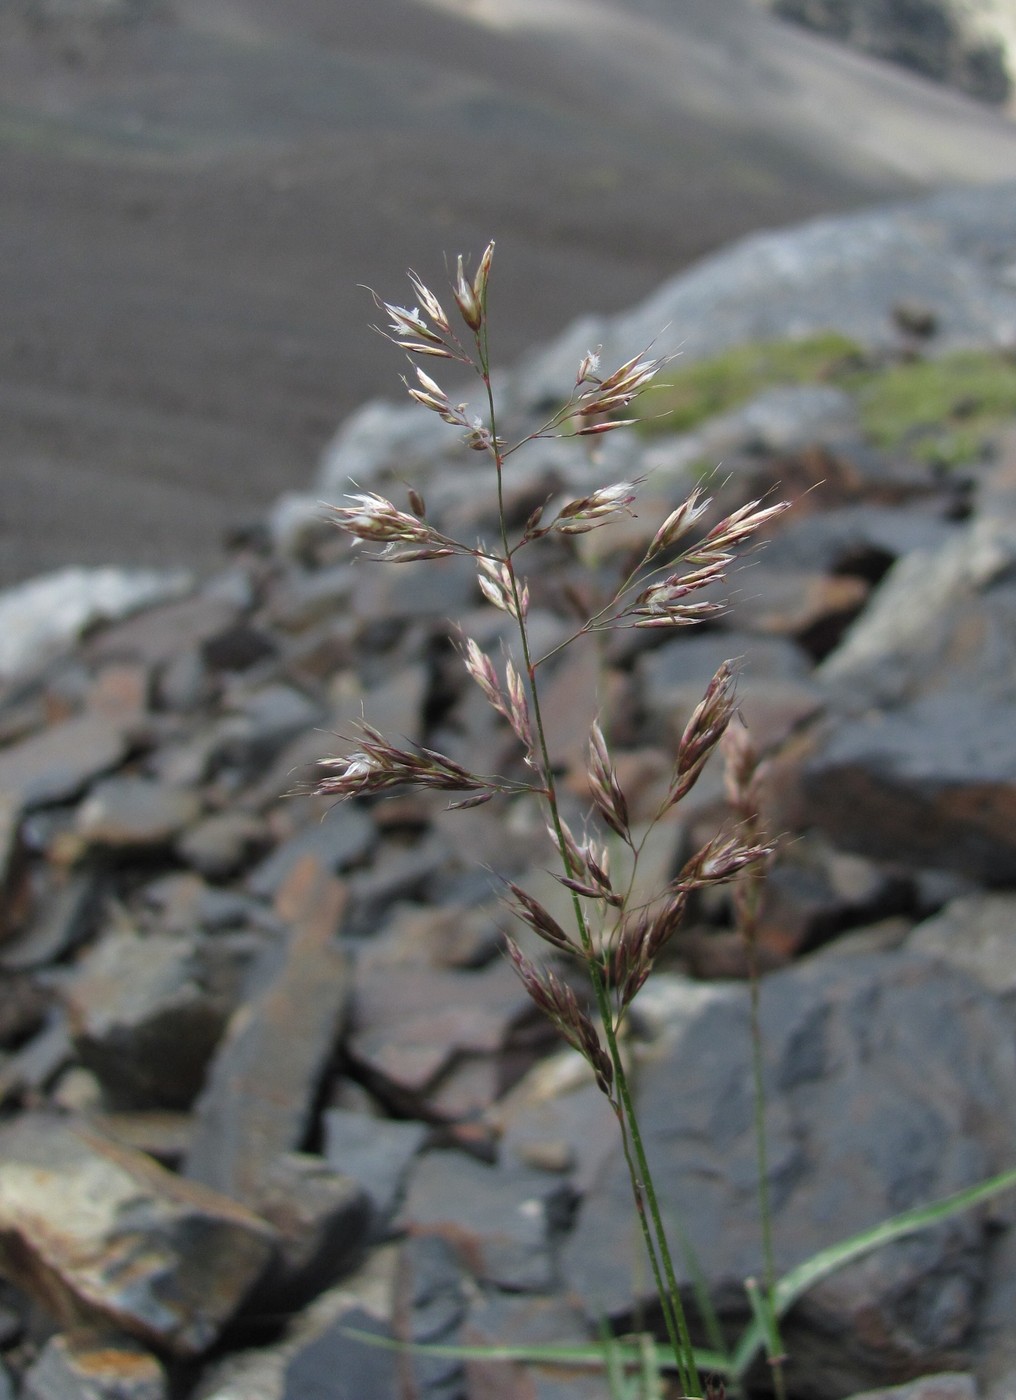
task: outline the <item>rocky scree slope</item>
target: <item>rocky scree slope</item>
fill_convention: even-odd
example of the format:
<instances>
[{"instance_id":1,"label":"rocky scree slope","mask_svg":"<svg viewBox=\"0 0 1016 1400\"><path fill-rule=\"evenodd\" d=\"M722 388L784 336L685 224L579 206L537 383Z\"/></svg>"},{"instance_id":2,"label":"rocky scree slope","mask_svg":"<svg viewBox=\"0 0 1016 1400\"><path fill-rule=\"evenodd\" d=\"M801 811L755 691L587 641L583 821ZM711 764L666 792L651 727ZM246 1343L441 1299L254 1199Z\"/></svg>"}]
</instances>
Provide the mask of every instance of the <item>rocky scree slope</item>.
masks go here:
<instances>
[{"instance_id":1,"label":"rocky scree slope","mask_svg":"<svg viewBox=\"0 0 1016 1400\"><path fill-rule=\"evenodd\" d=\"M0 707L0 1048L0 1395L263 1400L606 1396L600 1375L365 1347L351 1329L425 1342L583 1341L605 1314L624 1326L643 1292L610 1111L573 1057L558 1050L498 950L502 911L492 867L554 903L542 827L525 805L455 814L423 795L332 808L307 793L317 760L360 720L485 768L513 763L512 739L468 680L454 646L453 618L492 652L508 635L458 561L387 568L358 561L302 499L288 499L199 587L112 604L75 644L9 672ZM609 569L706 475L718 513L772 490L795 504L734 583L731 611L709 630L623 637L602 660L565 652L545 692L552 749L577 823L586 807L585 736L598 709L620 749L619 775L636 822L652 811L685 721L721 659L740 656L743 714L767 762L767 821L784 835L761 913L767 1106L778 1268L788 1268L838 1237L1010 1167L1016 1103L1016 753L1012 725L1016 650L1016 411L970 380L933 413L872 417L877 387L965 355L984 377L1014 373L1016 189L886 210L749 241L686 275L617 322L585 323L503 378L504 402L519 425L553 397L593 337L630 354L647 324L687 343L660 401L688 415L681 430L649 401L643 430L608 435L596 463L578 441L546 441L514 459L511 509L645 474L637 518L534 560L532 624L545 650L569 630L568 591L583 570ZM744 1277L758 1269L744 951L723 896L700 900L640 1002L632 1047L651 1152L725 1321L745 1320ZM814 1288L786 1319L791 1395L833 1400L907 1381L897 1400L1003 1400L1016 1385L1011 1209L1002 1201L857 1261ZM494 501L478 459L418 413L374 403L349 421L323 470L322 493L419 485L433 515L469 537L490 528ZM646 850L646 878L663 881L724 815L722 784L713 774ZM811 336L807 373L786 349ZM755 343L750 376L735 349Z\"/></svg>"}]
</instances>

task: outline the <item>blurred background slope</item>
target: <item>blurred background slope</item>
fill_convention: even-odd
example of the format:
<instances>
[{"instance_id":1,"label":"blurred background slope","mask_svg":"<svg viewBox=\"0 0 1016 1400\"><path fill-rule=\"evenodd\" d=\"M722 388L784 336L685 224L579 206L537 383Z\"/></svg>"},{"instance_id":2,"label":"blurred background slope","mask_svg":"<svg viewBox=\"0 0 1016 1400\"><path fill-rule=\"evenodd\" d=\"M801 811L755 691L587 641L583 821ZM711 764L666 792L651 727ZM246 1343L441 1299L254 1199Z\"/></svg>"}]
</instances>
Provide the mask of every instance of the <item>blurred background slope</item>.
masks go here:
<instances>
[{"instance_id":1,"label":"blurred background slope","mask_svg":"<svg viewBox=\"0 0 1016 1400\"><path fill-rule=\"evenodd\" d=\"M395 389L399 355L366 328L374 313L363 283L401 298L406 266L442 280L445 258L498 239L494 354L502 364L581 313L622 309L701 254L745 232L951 184L1016 178L1016 127L1008 114L779 19L757 0L286 0L6 0L0 14L0 585L68 563L213 564L223 530L254 517L281 491L305 486L341 417L366 398Z\"/></svg>"}]
</instances>

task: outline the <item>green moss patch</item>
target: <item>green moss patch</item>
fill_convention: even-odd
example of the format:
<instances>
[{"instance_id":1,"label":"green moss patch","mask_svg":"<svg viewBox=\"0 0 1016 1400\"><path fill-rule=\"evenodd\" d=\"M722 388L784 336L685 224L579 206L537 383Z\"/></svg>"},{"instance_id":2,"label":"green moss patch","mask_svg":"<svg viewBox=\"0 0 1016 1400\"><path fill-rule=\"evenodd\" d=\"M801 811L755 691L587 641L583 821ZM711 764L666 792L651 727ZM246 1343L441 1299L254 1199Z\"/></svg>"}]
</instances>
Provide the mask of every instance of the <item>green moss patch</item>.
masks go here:
<instances>
[{"instance_id":1,"label":"green moss patch","mask_svg":"<svg viewBox=\"0 0 1016 1400\"><path fill-rule=\"evenodd\" d=\"M712 417L741 406L766 389L780 385L831 383L856 395L862 429L872 443L884 449L904 451L928 464L949 467L978 457L985 441L1008 418L1016 417L1016 360L1000 351L957 352L942 358L896 362L874 368L859 345L845 336L830 332L798 340L748 343L683 368L676 364L663 374L639 402L640 429L648 434L689 431Z\"/></svg>"},{"instance_id":2,"label":"green moss patch","mask_svg":"<svg viewBox=\"0 0 1016 1400\"><path fill-rule=\"evenodd\" d=\"M875 375L861 377L856 389L862 425L872 442L883 448L907 450L914 457L936 465L953 466L978 455L984 439L1008 417L1016 416L1016 363L998 352L961 352L938 359L896 364Z\"/></svg>"},{"instance_id":3,"label":"green moss patch","mask_svg":"<svg viewBox=\"0 0 1016 1400\"><path fill-rule=\"evenodd\" d=\"M663 373L640 403L641 427L646 433L685 432L716 415L743 405L765 389L776 386L839 381L858 370L865 360L862 349L849 338L832 331L797 340L749 343L735 347L719 355L680 367L679 362Z\"/></svg>"}]
</instances>

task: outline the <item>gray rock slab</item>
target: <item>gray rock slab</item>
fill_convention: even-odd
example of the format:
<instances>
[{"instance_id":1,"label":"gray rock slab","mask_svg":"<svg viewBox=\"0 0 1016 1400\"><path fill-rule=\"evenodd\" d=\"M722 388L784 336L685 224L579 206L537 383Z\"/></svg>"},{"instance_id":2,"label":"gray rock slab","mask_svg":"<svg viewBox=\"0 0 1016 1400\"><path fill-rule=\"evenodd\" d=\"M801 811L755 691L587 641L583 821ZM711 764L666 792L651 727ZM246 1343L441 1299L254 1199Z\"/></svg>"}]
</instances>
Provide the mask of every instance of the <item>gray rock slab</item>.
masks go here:
<instances>
[{"instance_id":1,"label":"gray rock slab","mask_svg":"<svg viewBox=\"0 0 1016 1400\"><path fill-rule=\"evenodd\" d=\"M479 1280L510 1291L547 1292L556 1281L551 1238L567 1217L570 1194L566 1183L547 1174L521 1168L492 1166L455 1151L433 1151L422 1156L412 1168L405 1200L395 1223L414 1234L436 1234L455 1247L469 1271Z\"/></svg>"},{"instance_id":2,"label":"gray rock slab","mask_svg":"<svg viewBox=\"0 0 1016 1400\"><path fill-rule=\"evenodd\" d=\"M921 953L959 968L1011 1003L1016 999L1016 896L1009 893L964 895L952 900L937 914L916 925L908 940L908 946Z\"/></svg>"},{"instance_id":3,"label":"gray rock slab","mask_svg":"<svg viewBox=\"0 0 1016 1400\"><path fill-rule=\"evenodd\" d=\"M201 810L201 800L196 792L171 786L139 776L123 776L104 780L95 784L77 810L75 824L76 833L85 847L119 851L142 849L155 850L169 846L177 835L198 818Z\"/></svg>"},{"instance_id":4,"label":"gray rock slab","mask_svg":"<svg viewBox=\"0 0 1016 1400\"><path fill-rule=\"evenodd\" d=\"M459 1363L443 1358L401 1356L388 1344L394 1339L440 1342L453 1341L463 1308L461 1275L447 1251L440 1252L441 1241L409 1241L405 1247L387 1246L374 1251L357 1273L323 1295L292 1323L276 1345L242 1352L216 1365L199 1383L193 1400L393 1400L404 1384L421 1400L456 1400L462 1393L456 1379Z\"/></svg>"},{"instance_id":5,"label":"gray rock slab","mask_svg":"<svg viewBox=\"0 0 1016 1400\"><path fill-rule=\"evenodd\" d=\"M366 811L352 803L344 802L336 805L280 843L249 875L246 885L255 896L272 899L300 861L310 855L335 875L365 860L377 840L375 827Z\"/></svg>"},{"instance_id":6,"label":"gray rock slab","mask_svg":"<svg viewBox=\"0 0 1016 1400\"><path fill-rule=\"evenodd\" d=\"M368 1196L372 1210L371 1232L376 1237L383 1235L400 1201L410 1165L421 1149L429 1133L428 1125L412 1121L381 1119L342 1109L329 1109L321 1116L324 1139L324 1156L331 1167L356 1180Z\"/></svg>"},{"instance_id":7,"label":"gray rock slab","mask_svg":"<svg viewBox=\"0 0 1016 1400\"><path fill-rule=\"evenodd\" d=\"M167 1400L169 1389L165 1371L156 1357L122 1335L80 1329L51 1337L24 1376L22 1395L25 1400Z\"/></svg>"},{"instance_id":8,"label":"gray rock slab","mask_svg":"<svg viewBox=\"0 0 1016 1400\"><path fill-rule=\"evenodd\" d=\"M371 1203L361 1183L315 1155L293 1153L280 1156L268 1167L259 1195L259 1214L278 1232L278 1252L271 1271L263 1281L251 1306L255 1310L290 1312L345 1276L357 1261L366 1243L371 1222Z\"/></svg>"},{"instance_id":9,"label":"gray rock slab","mask_svg":"<svg viewBox=\"0 0 1016 1400\"><path fill-rule=\"evenodd\" d=\"M337 937L346 901L345 886L309 856L293 872L277 900L278 912L290 927L282 948L272 950L272 968L259 993L235 1012L211 1066L207 1086L198 1103L195 1137L185 1174L244 1202L256 1201L275 1158L301 1148L321 1076L339 1041L349 990L347 961Z\"/></svg>"},{"instance_id":10,"label":"gray rock slab","mask_svg":"<svg viewBox=\"0 0 1016 1400\"><path fill-rule=\"evenodd\" d=\"M963 688L932 694L892 711L871 713L841 722L802 767L802 821L822 829L838 844L859 853L916 867L945 868L987 885L1004 885L1016 877L1016 754L1009 708L989 695Z\"/></svg>"},{"instance_id":11,"label":"gray rock slab","mask_svg":"<svg viewBox=\"0 0 1016 1400\"><path fill-rule=\"evenodd\" d=\"M363 962L357 972L348 1046L350 1056L382 1091L405 1107L422 1106L441 1077L459 1055L472 1054L496 1058L510 1047L514 1029L531 1018L531 1004L506 960L475 971L450 971L438 968Z\"/></svg>"},{"instance_id":12,"label":"gray rock slab","mask_svg":"<svg viewBox=\"0 0 1016 1400\"><path fill-rule=\"evenodd\" d=\"M105 934L80 963L64 997L80 1060L97 1075L112 1102L123 1107L188 1107L203 1085L207 1066L232 1007L210 985L199 942L186 936L155 933L143 935L122 931Z\"/></svg>"},{"instance_id":13,"label":"gray rock slab","mask_svg":"<svg viewBox=\"0 0 1016 1400\"><path fill-rule=\"evenodd\" d=\"M7 679L32 671L75 641L88 626L125 617L189 590L191 577L183 571L163 572L109 568L65 568L0 593L0 677Z\"/></svg>"},{"instance_id":14,"label":"gray rock slab","mask_svg":"<svg viewBox=\"0 0 1016 1400\"><path fill-rule=\"evenodd\" d=\"M924 558L933 558L962 528L926 508L860 503L791 518L767 545L764 559L773 565L835 572L858 573L869 578L874 567L882 572L897 559L918 550L924 550Z\"/></svg>"},{"instance_id":15,"label":"gray rock slab","mask_svg":"<svg viewBox=\"0 0 1016 1400\"><path fill-rule=\"evenodd\" d=\"M490 1292L474 1301L462 1331L463 1342L474 1347L549 1346L585 1345L591 1340L590 1328L580 1309L559 1296L533 1297ZM606 1400L611 1393L605 1377L587 1368L526 1364L473 1356L466 1362L467 1400L487 1400L495 1395L500 1400Z\"/></svg>"},{"instance_id":16,"label":"gray rock slab","mask_svg":"<svg viewBox=\"0 0 1016 1400\"><path fill-rule=\"evenodd\" d=\"M237 602L205 592L149 610L139 616L107 626L90 638L86 646L87 654L96 660L125 657L135 658L154 665L167 662L182 652L198 646L206 639L224 630L238 616L239 608Z\"/></svg>"},{"instance_id":17,"label":"gray rock slab","mask_svg":"<svg viewBox=\"0 0 1016 1400\"><path fill-rule=\"evenodd\" d=\"M128 747L120 726L102 714L84 714L50 726L44 730L9 746L0 753L0 794L24 809L65 801L78 796L91 781L117 767L126 755Z\"/></svg>"},{"instance_id":18,"label":"gray rock slab","mask_svg":"<svg viewBox=\"0 0 1016 1400\"><path fill-rule=\"evenodd\" d=\"M252 1213L219 1195L160 1168L151 1159L64 1119L28 1114L0 1129L0 1251L4 1272L58 1318L109 1323L150 1344L180 1356L198 1355L210 1347L264 1270L274 1249L273 1231Z\"/></svg>"},{"instance_id":19,"label":"gray rock slab","mask_svg":"<svg viewBox=\"0 0 1016 1400\"><path fill-rule=\"evenodd\" d=\"M43 894L34 903L31 914L15 936L0 945L0 967L10 971L40 968L65 957L88 938L94 930L108 886L104 874L94 866L71 873L63 880L52 880Z\"/></svg>"},{"instance_id":20,"label":"gray rock slab","mask_svg":"<svg viewBox=\"0 0 1016 1400\"><path fill-rule=\"evenodd\" d=\"M240 811L224 811L210 815L182 832L175 845L175 851L183 861L209 879L222 880L234 875L247 864L252 855L265 847L270 842L264 823L247 813Z\"/></svg>"},{"instance_id":21,"label":"gray rock slab","mask_svg":"<svg viewBox=\"0 0 1016 1400\"><path fill-rule=\"evenodd\" d=\"M228 714L218 723L212 757L213 764L240 770L254 778L283 746L297 735L321 723L324 717L322 707L299 689L279 683L265 686L232 703Z\"/></svg>"},{"instance_id":22,"label":"gray rock slab","mask_svg":"<svg viewBox=\"0 0 1016 1400\"><path fill-rule=\"evenodd\" d=\"M977 518L941 546L915 549L902 556L889 571L864 612L820 668L816 676L833 690L840 704L858 710L873 704L895 704L951 685L958 669L975 688L1013 700L1013 663L1016 656L1016 586L1012 583L1016 562L1016 521L1007 513Z\"/></svg>"},{"instance_id":23,"label":"gray rock slab","mask_svg":"<svg viewBox=\"0 0 1016 1400\"><path fill-rule=\"evenodd\" d=\"M906 951L841 958L819 956L767 979L761 988L768 1146L777 1271L781 1273L818 1250L904 1210L983 1180L1010 1162L1014 1093L1012 1025L998 1004L966 977ZM666 1219L679 1222L694 1248L711 1294L721 1311L744 1312L743 1280L760 1269L747 991L701 987L660 1023L660 1035L638 1068L639 1112ZM986 1265L984 1222L969 1213L859 1260L814 1287L786 1321L786 1341L795 1366L800 1363L810 1396L831 1398L906 1375L907 1367L948 1364L975 1322ZM627 1313L643 1273L630 1216L630 1189L617 1145L581 1204L576 1227L563 1248L562 1272L591 1315Z\"/></svg>"},{"instance_id":24,"label":"gray rock slab","mask_svg":"<svg viewBox=\"0 0 1016 1400\"><path fill-rule=\"evenodd\" d=\"M978 1400L978 1387L975 1378L969 1374L954 1372L926 1376L905 1384L884 1389L872 1390L853 1396L850 1400Z\"/></svg>"},{"instance_id":25,"label":"gray rock slab","mask_svg":"<svg viewBox=\"0 0 1016 1400\"><path fill-rule=\"evenodd\" d=\"M0 1064L0 1104L12 1099L21 1098L29 1102L38 1102L39 1096L53 1081L61 1070L73 1059L74 1053L66 1018L61 1008L55 1008L40 1031Z\"/></svg>"}]
</instances>

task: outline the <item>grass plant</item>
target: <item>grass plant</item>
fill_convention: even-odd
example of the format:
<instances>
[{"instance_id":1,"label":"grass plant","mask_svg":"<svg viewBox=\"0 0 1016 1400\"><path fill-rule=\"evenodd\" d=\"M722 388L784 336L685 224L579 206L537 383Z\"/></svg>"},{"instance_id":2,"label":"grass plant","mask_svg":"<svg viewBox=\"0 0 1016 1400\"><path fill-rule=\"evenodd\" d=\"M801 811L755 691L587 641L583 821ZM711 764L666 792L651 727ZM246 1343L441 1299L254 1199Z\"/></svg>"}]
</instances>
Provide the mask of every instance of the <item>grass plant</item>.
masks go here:
<instances>
[{"instance_id":1,"label":"grass plant","mask_svg":"<svg viewBox=\"0 0 1016 1400\"><path fill-rule=\"evenodd\" d=\"M770 1362L776 1394L782 1397L780 1318L808 1287L854 1258L1016 1186L1016 1171L833 1245L778 1280L771 1236L755 953L759 882L772 848L758 821L758 763L735 716L735 667L725 661L713 676L676 745L674 767L651 822L633 822L607 736L597 721L589 734L586 780L591 803L586 826L577 834L565 819L541 705L544 666L565 647L599 643L613 630L693 627L721 610L713 588L786 505L755 500L716 521L699 487L665 517L608 596L578 622L568 640L543 656L535 655L528 622L530 589L525 566L532 552L617 523L632 512L640 482L619 481L535 510L514 530L505 505L513 455L541 437L597 437L635 424L634 400L667 368L661 359L639 355L604 373L593 351L577 365L573 395L540 426L515 442L502 436L490 373L487 294L494 244L489 245L471 278L460 260L452 287L453 313L412 273L414 306L377 301L388 322L383 333L409 356L415 372L407 393L425 410L435 413L483 459L496 481L497 523L491 540L462 541L430 518L422 494L411 487L404 507L374 492L358 491L330 510L336 526L389 565L457 556L473 560L479 594L514 623L515 644L495 659L464 633L458 642L464 669L516 738L519 762L508 774L475 772L426 745L398 745L365 721L344 756L323 759L318 792L346 801L416 787L451 794L452 808L523 799L540 803L571 914L563 923L535 896L506 877L504 898L522 927L547 949L541 958L530 957L516 937L506 936L506 952L529 996L587 1064L616 1117L635 1213L667 1337L664 1351L644 1337L632 1343L607 1337L589 1347L480 1348L484 1357L601 1366L616 1397L660 1397L660 1371L673 1371L682 1396L713 1400L736 1393L761 1350ZM692 894L729 883L737 921L750 955L762 1279L746 1283L753 1318L734 1346L726 1348L717 1326L708 1353L694 1347L622 1048L627 1014L681 921ZM652 830L687 797L721 742L726 749L727 789L733 815L664 887L647 896L638 878L640 858ZM806 365L849 361L854 347L839 337L735 357L737 374L724 377L702 369L678 391L671 375L668 427L714 411L737 380L738 392L762 383L773 367L804 379ZM443 361L472 373L480 385L481 413L454 402L427 369ZM439 1354L466 1357L476 1349L444 1347Z\"/></svg>"},{"instance_id":2,"label":"grass plant","mask_svg":"<svg viewBox=\"0 0 1016 1400\"><path fill-rule=\"evenodd\" d=\"M411 489L406 510L375 493L359 492L331 511L336 525L390 564L460 555L475 560L479 592L514 621L518 650L497 663L468 635L461 638L462 663L493 709L509 724L521 749L523 778L476 773L426 746L400 747L366 723L361 728L357 749L326 761L318 791L345 800L412 786L458 794L451 806L467 808L501 797L533 796L542 804L559 867L556 877L569 893L573 926L566 929L535 896L506 880L506 899L523 926L548 946L550 957L537 963L509 936L506 951L528 994L570 1045L584 1057L615 1112L631 1183L633 1203L683 1395L696 1398L704 1392L621 1045L625 1017L663 949L676 932L692 892L732 881L767 858L770 848L754 828L719 830L666 886L649 899L633 895L639 858L650 831L688 795L730 724L735 709L733 665L719 667L680 739L668 789L647 829L634 830L607 739L598 722L590 730L587 777L593 807L588 828L577 836L564 818L541 707L541 667L548 658L534 655L528 624L529 588L524 568L527 551L606 527L632 511L638 483L620 481L554 507L536 509L518 532L509 527L504 480L513 454L538 438L569 435L591 438L632 424L627 409L664 366L660 359L636 356L604 375L593 351L578 364L573 395L545 424L515 443L501 437L490 373L487 291L494 247L488 246L473 277L466 277L461 258L453 288L454 322L430 288L411 274L416 306L382 302L390 338L415 364L409 397L441 418L484 458L497 479L497 537L476 543L455 539L429 518L422 495ZM697 489L662 521L641 556L597 610L578 624L567 646L616 630L686 627L713 615L723 606L698 595L725 579L740 550L785 508L754 500L705 529L699 528L709 504ZM453 401L421 365L443 360L471 370L480 381L483 412L477 416ZM608 836L628 849L630 874L622 885L611 877ZM567 972L578 969L584 977L586 994L577 992Z\"/></svg>"}]
</instances>

